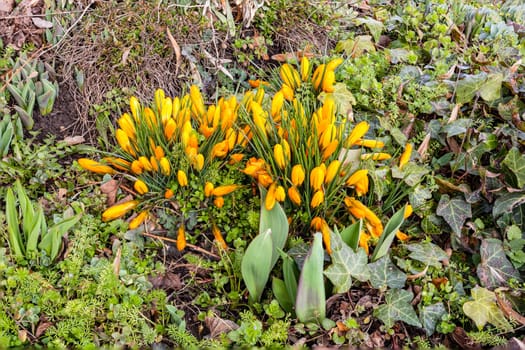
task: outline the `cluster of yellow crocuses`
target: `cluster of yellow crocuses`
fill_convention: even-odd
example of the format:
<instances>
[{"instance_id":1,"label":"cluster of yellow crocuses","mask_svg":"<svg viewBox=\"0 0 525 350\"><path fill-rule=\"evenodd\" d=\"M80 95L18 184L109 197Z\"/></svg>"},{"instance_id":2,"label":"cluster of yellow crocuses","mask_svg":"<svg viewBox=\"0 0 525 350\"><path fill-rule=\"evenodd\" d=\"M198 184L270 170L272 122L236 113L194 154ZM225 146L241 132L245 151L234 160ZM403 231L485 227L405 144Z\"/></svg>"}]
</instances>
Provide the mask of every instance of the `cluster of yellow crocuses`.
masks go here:
<instances>
[{"instance_id":1,"label":"cluster of yellow crocuses","mask_svg":"<svg viewBox=\"0 0 525 350\"><path fill-rule=\"evenodd\" d=\"M148 212L157 200L169 200L180 190L188 185L188 175L202 183L204 194L219 208L224 205L224 197L236 190L241 184L216 185L206 180L206 169L215 161L241 164L246 153L253 155L245 162L243 172L257 181L267 192L263 205L270 211L277 202L282 203L288 215L300 217L299 227L309 227L322 232L326 249L330 251L329 226L338 223L350 222L354 219L364 219L367 232L361 236L361 245L368 250L369 237L379 237L384 229L380 218L356 198L367 195L369 187L368 171L361 166L362 161L381 161L391 158L389 154L379 152L384 146L383 142L364 138L369 130L369 124L364 121L354 124L338 111L338 103L332 95L336 83L335 71L343 60L338 58L314 68L305 56L296 67L288 62L281 66L279 72L281 83L272 95L267 95L264 87L270 84L259 81L251 82L255 89L247 92L238 100L235 96L220 99L207 107L198 88L192 85L189 93L180 98L167 98L162 90L156 91L153 107L143 107L135 97L130 98L130 114L124 113L118 120L119 127L115 135L120 148L116 156L106 157L102 163L80 158L79 163L83 168L99 173L113 174L119 172L126 174L134 183L134 189L141 199L115 205L103 213L103 220L110 220L124 215L140 205L143 211L130 221L130 228L136 228L148 218ZM179 250L185 246L185 233L182 224L177 239ZM400 169L410 158L411 146L407 146L399 165ZM217 227L213 227L214 237L225 247L225 242ZM363 149L372 149L378 152L364 153Z\"/></svg>"}]
</instances>

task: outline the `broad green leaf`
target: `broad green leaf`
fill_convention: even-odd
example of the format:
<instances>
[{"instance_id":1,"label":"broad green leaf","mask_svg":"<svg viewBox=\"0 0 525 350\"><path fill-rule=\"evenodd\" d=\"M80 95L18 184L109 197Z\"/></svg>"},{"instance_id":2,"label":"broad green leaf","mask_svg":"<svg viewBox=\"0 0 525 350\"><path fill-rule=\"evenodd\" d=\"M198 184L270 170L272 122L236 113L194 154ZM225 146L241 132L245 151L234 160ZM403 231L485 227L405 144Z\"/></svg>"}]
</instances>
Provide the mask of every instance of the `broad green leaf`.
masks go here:
<instances>
[{"instance_id":1,"label":"broad green leaf","mask_svg":"<svg viewBox=\"0 0 525 350\"><path fill-rule=\"evenodd\" d=\"M297 290L296 305L296 314L300 322L314 322L324 320L326 311L326 303L323 276L323 267L324 253L322 245L322 234L317 232L314 236L314 240L309 253L305 260L301 273Z\"/></svg>"},{"instance_id":2,"label":"broad green leaf","mask_svg":"<svg viewBox=\"0 0 525 350\"><path fill-rule=\"evenodd\" d=\"M422 324L426 332L427 336L431 336L434 333L436 326L441 319L447 312L443 303L439 302L437 303L425 306L421 306L423 304L418 304L420 305L419 313Z\"/></svg>"},{"instance_id":3,"label":"broad green leaf","mask_svg":"<svg viewBox=\"0 0 525 350\"><path fill-rule=\"evenodd\" d=\"M282 206L277 202L271 210L267 210L265 205L261 205L260 221L259 230L259 234L265 232L269 229L271 229L271 237L273 244L273 249L271 252L271 264L270 271L273 267L279 258L279 251L282 251L285 245L288 236L289 226L287 218ZM261 203L265 203L266 194L266 190L262 187L260 187L261 199Z\"/></svg>"},{"instance_id":4,"label":"broad green leaf","mask_svg":"<svg viewBox=\"0 0 525 350\"><path fill-rule=\"evenodd\" d=\"M503 79L503 74L499 73L494 73L488 75L487 79L482 85L479 90L479 93L482 99L489 102L497 99L501 97L501 91Z\"/></svg>"},{"instance_id":5,"label":"broad green leaf","mask_svg":"<svg viewBox=\"0 0 525 350\"><path fill-rule=\"evenodd\" d=\"M463 306L463 312L474 321L478 329L481 330L488 323L493 325L504 331L509 331L512 329L512 325L507 320L502 310L498 307L495 293L487 289L480 287L476 287L471 290L473 301L465 302Z\"/></svg>"},{"instance_id":6,"label":"broad green leaf","mask_svg":"<svg viewBox=\"0 0 525 350\"><path fill-rule=\"evenodd\" d=\"M46 251L52 261L57 257L59 251L62 244L62 238L68 230L74 226L81 218L81 213L77 214L77 215L64 219L51 227L45 232L42 233L42 238L40 243L38 247L41 249Z\"/></svg>"},{"instance_id":7,"label":"broad green leaf","mask_svg":"<svg viewBox=\"0 0 525 350\"><path fill-rule=\"evenodd\" d=\"M326 269L324 273L329 280L331 281L335 288L335 293L344 293L348 291L352 284L352 276L363 282L368 280L370 276L370 273L367 266L368 258L363 249L360 249L356 252L342 241L341 237L337 233L331 232L332 252L331 256L332 264Z\"/></svg>"},{"instance_id":8,"label":"broad green leaf","mask_svg":"<svg viewBox=\"0 0 525 350\"><path fill-rule=\"evenodd\" d=\"M352 111L352 105L356 105L356 100L352 93L347 88L346 84L342 83L336 83L334 86L334 90L332 93L328 94L324 92L319 95L318 98L323 103L326 97L326 96L330 96L334 100L338 113L345 115Z\"/></svg>"},{"instance_id":9,"label":"broad green leaf","mask_svg":"<svg viewBox=\"0 0 525 350\"><path fill-rule=\"evenodd\" d=\"M30 199L27 195L22 185L18 179L15 183L15 187L21 212L22 220L22 235L21 237L23 241L27 242L27 237L29 233L34 226L34 221L35 211L32 203Z\"/></svg>"},{"instance_id":10,"label":"broad green leaf","mask_svg":"<svg viewBox=\"0 0 525 350\"><path fill-rule=\"evenodd\" d=\"M407 277L407 276L392 263L389 256L385 256L380 259L372 263L368 264L368 266L370 273L370 282L373 288L377 289L396 288L400 288L404 287Z\"/></svg>"},{"instance_id":11,"label":"broad green leaf","mask_svg":"<svg viewBox=\"0 0 525 350\"><path fill-rule=\"evenodd\" d=\"M447 254L438 246L432 243L428 242L423 242L407 245L406 248L411 252L409 256L410 258L421 262L426 265L432 266L438 268L442 267L441 261L448 259Z\"/></svg>"},{"instance_id":12,"label":"broad green leaf","mask_svg":"<svg viewBox=\"0 0 525 350\"><path fill-rule=\"evenodd\" d=\"M360 235L362 230L363 230L363 222L362 218L351 225L347 227L340 232L341 239L351 248L355 251L357 250L359 242Z\"/></svg>"},{"instance_id":13,"label":"broad green leaf","mask_svg":"<svg viewBox=\"0 0 525 350\"><path fill-rule=\"evenodd\" d=\"M280 305L285 311L290 313L293 312L293 307L294 303L289 295L284 281L278 278L274 277L272 279L272 290L275 298L276 298Z\"/></svg>"},{"instance_id":14,"label":"broad green leaf","mask_svg":"<svg viewBox=\"0 0 525 350\"><path fill-rule=\"evenodd\" d=\"M507 258L503 248L503 243L497 239L484 239L481 244L480 253L481 257L481 261L477 268L477 273L481 283L484 287L493 288L505 285L509 278L513 278L520 279L520 275Z\"/></svg>"},{"instance_id":15,"label":"broad green leaf","mask_svg":"<svg viewBox=\"0 0 525 350\"><path fill-rule=\"evenodd\" d=\"M41 232L42 225L42 221L45 221L45 217L44 215L43 208L39 205L37 205L37 211L34 217L33 222L33 226L30 231L26 232L27 236L26 247L26 257L30 257L30 253L35 253L37 250L38 241L40 237L43 232Z\"/></svg>"},{"instance_id":16,"label":"broad green leaf","mask_svg":"<svg viewBox=\"0 0 525 350\"><path fill-rule=\"evenodd\" d=\"M392 167L392 177L402 179L408 186L413 187L417 185L422 181L422 177L429 173L431 171L428 167L417 164L414 162L409 162L401 169L398 167Z\"/></svg>"},{"instance_id":17,"label":"broad green leaf","mask_svg":"<svg viewBox=\"0 0 525 350\"><path fill-rule=\"evenodd\" d=\"M512 213L513 208L525 202L525 193L506 193L499 197L498 197L494 203L493 210L493 216L498 217L505 213Z\"/></svg>"},{"instance_id":18,"label":"broad green leaf","mask_svg":"<svg viewBox=\"0 0 525 350\"><path fill-rule=\"evenodd\" d=\"M455 94L456 94L456 102L461 104L469 102L473 100L479 90L485 82L487 78L487 74L483 72L479 74L475 75L468 75L463 79L457 82Z\"/></svg>"},{"instance_id":19,"label":"broad green leaf","mask_svg":"<svg viewBox=\"0 0 525 350\"><path fill-rule=\"evenodd\" d=\"M392 328L396 321L402 321L410 325L418 327L422 327L415 312L415 311L410 303L413 298L413 293L402 289L395 289L387 291L385 298L385 304L381 305L374 311L374 315L382 321L388 329Z\"/></svg>"},{"instance_id":20,"label":"broad green leaf","mask_svg":"<svg viewBox=\"0 0 525 350\"><path fill-rule=\"evenodd\" d=\"M447 124L443 127L443 131L446 132L446 137L451 137L459 135L464 134L471 125L472 124L472 120L468 118L462 118L453 121Z\"/></svg>"},{"instance_id":21,"label":"broad green leaf","mask_svg":"<svg viewBox=\"0 0 525 350\"><path fill-rule=\"evenodd\" d=\"M512 171L516 178L518 187L522 189L525 184L525 156L514 146L507 154L505 158L502 163L508 167Z\"/></svg>"},{"instance_id":22,"label":"broad green leaf","mask_svg":"<svg viewBox=\"0 0 525 350\"><path fill-rule=\"evenodd\" d=\"M285 286L290 299L292 300L292 304L295 304L295 300L297 293L297 288L299 272L297 268L297 264L295 263L294 259L287 255L282 255L283 263L283 274Z\"/></svg>"},{"instance_id":23,"label":"broad green leaf","mask_svg":"<svg viewBox=\"0 0 525 350\"><path fill-rule=\"evenodd\" d=\"M394 214L383 229L383 232L374 250L374 253L371 260L374 261L386 255L390 247L397 232L403 223L404 221L404 217L405 207L403 207Z\"/></svg>"},{"instance_id":24,"label":"broad green leaf","mask_svg":"<svg viewBox=\"0 0 525 350\"><path fill-rule=\"evenodd\" d=\"M378 42L381 35L381 33L384 28L384 27L383 23L374 19L370 17L367 17L363 18L356 18L356 21L355 19L357 25L365 24L369 30L373 37L375 42L377 43Z\"/></svg>"},{"instance_id":25,"label":"broad green leaf","mask_svg":"<svg viewBox=\"0 0 525 350\"><path fill-rule=\"evenodd\" d=\"M24 248L20 234L19 222L18 217L18 209L16 203L16 199L13 192L11 188L8 187L6 197L6 216L7 228L9 239L9 243L11 250L11 254L15 255L15 256L20 258L24 256Z\"/></svg>"},{"instance_id":26,"label":"broad green leaf","mask_svg":"<svg viewBox=\"0 0 525 350\"><path fill-rule=\"evenodd\" d=\"M428 200L432 198L432 192L429 188L425 187L427 186L417 185L409 195L409 201L415 209L423 206L427 201Z\"/></svg>"},{"instance_id":27,"label":"broad green leaf","mask_svg":"<svg viewBox=\"0 0 525 350\"><path fill-rule=\"evenodd\" d=\"M413 52L403 48L393 48L388 50L390 61L392 64L396 64L406 62L408 61L410 56Z\"/></svg>"},{"instance_id":28,"label":"broad green leaf","mask_svg":"<svg viewBox=\"0 0 525 350\"><path fill-rule=\"evenodd\" d=\"M348 39L338 42L336 46L336 52L343 52L348 56L353 58L358 57L362 55L366 52L376 52L375 46L370 35L360 35L362 36L357 36L353 39Z\"/></svg>"},{"instance_id":29,"label":"broad green leaf","mask_svg":"<svg viewBox=\"0 0 525 350\"><path fill-rule=\"evenodd\" d=\"M271 229L267 229L264 233L257 235L248 246L241 262L241 273L250 295L250 300L254 301L258 301L262 294L272 268L272 252L273 250L272 235Z\"/></svg>"},{"instance_id":30,"label":"broad green leaf","mask_svg":"<svg viewBox=\"0 0 525 350\"><path fill-rule=\"evenodd\" d=\"M449 195L444 194L441 198L437 207L436 214L442 217L449 225L452 229L455 234L461 234L461 229L466 219L472 217L471 209L471 205L463 199L458 197L456 198L450 199Z\"/></svg>"}]
</instances>

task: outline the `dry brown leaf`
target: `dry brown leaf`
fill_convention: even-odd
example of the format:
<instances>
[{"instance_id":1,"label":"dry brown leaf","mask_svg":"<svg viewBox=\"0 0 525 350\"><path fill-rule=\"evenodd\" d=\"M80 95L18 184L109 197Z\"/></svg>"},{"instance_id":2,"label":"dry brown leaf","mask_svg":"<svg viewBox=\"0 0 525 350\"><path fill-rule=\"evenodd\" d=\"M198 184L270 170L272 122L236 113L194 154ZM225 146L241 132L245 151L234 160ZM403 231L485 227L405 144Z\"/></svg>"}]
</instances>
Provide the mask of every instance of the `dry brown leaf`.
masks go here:
<instances>
[{"instance_id":1,"label":"dry brown leaf","mask_svg":"<svg viewBox=\"0 0 525 350\"><path fill-rule=\"evenodd\" d=\"M120 245L117 250L117 252L115 258L113 262L113 270L114 274L118 277L119 276L121 261L122 248Z\"/></svg>"},{"instance_id":2,"label":"dry brown leaf","mask_svg":"<svg viewBox=\"0 0 525 350\"><path fill-rule=\"evenodd\" d=\"M499 292L495 293L498 305L503 312L508 318L513 320L525 326L525 317L520 314L513 309L512 305L505 297L503 293Z\"/></svg>"},{"instance_id":3,"label":"dry brown leaf","mask_svg":"<svg viewBox=\"0 0 525 350\"><path fill-rule=\"evenodd\" d=\"M168 26L166 30L168 38L171 44L175 54L176 62L175 74L177 75L180 67L182 63L182 59L181 50L179 45L171 33L171 32Z\"/></svg>"},{"instance_id":4,"label":"dry brown leaf","mask_svg":"<svg viewBox=\"0 0 525 350\"><path fill-rule=\"evenodd\" d=\"M112 179L107 182L101 185L100 188L102 192L102 193L106 194L107 198L107 206L111 206L115 204L117 192L119 187L119 182L116 180Z\"/></svg>"},{"instance_id":5,"label":"dry brown leaf","mask_svg":"<svg viewBox=\"0 0 525 350\"><path fill-rule=\"evenodd\" d=\"M53 323L48 321L45 317L41 317L40 321L36 329L35 333L35 337L38 338L45 333L45 332L49 327L53 326Z\"/></svg>"},{"instance_id":6,"label":"dry brown leaf","mask_svg":"<svg viewBox=\"0 0 525 350\"><path fill-rule=\"evenodd\" d=\"M180 289L184 286L180 279L180 276L171 272L167 272L163 275L159 275L149 278L150 283L152 283L153 288L156 289L171 290L175 291Z\"/></svg>"},{"instance_id":7,"label":"dry brown leaf","mask_svg":"<svg viewBox=\"0 0 525 350\"><path fill-rule=\"evenodd\" d=\"M205 320L206 325L210 331L210 337L213 339L217 339L221 334L230 332L239 328L237 324L231 320L223 319L217 316L212 317L206 317Z\"/></svg>"},{"instance_id":8,"label":"dry brown leaf","mask_svg":"<svg viewBox=\"0 0 525 350\"><path fill-rule=\"evenodd\" d=\"M84 143L85 142L85 138L83 136L79 135L77 136L69 136L64 138L63 141L64 142L68 145L70 146Z\"/></svg>"},{"instance_id":9,"label":"dry brown leaf","mask_svg":"<svg viewBox=\"0 0 525 350\"><path fill-rule=\"evenodd\" d=\"M10 12L13 10L15 1L13 0L0 0L0 12L5 12L9 13Z\"/></svg>"}]
</instances>

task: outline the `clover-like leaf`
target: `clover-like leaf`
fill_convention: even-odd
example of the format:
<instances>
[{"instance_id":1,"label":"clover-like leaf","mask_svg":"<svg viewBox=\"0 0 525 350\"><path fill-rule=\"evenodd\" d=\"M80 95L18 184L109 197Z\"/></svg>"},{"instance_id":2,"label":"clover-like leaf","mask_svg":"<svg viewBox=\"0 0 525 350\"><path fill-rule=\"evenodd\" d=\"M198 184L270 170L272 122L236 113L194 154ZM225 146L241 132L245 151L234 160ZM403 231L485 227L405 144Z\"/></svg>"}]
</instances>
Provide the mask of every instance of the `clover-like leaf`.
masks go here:
<instances>
[{"instance_id":1,"label":"clover-like leaf","mask_svg":"<svg viewBox=\"0 0 525 350\"><path fill-rule=\"evenodd\" d=\"M427 335L429 336L433 334L435 330L437 324L446 313L445 305L441 302L437 303L420 307L420 319L425 330Z\"/></svg>"},{"instance_id":2,"label":"clover-like leaf","mask_svg":"<svg viewBox=\"0 0 525 350\"><path fill-rule=\"evenodd\" d=\"M514 146L507 154L505 158L502 163L508 167L516 177L518 187L522 189L525 184L525 156Z\"/></svg>"},{"instance_id":3,"label":"clover-like leaf","mask_svg":"<svg viewBox=\"0 0 525 350\"><path fill-rule=\"evenodd\" d=\"M513 266L507 258L503 248L503 243L497 239L484 239L481 244L480 252L481 258L481 262L477 268L477 273L483 286L485 287L492 288L500 286L505 284L509 278L520 278L520 274Z\"/></svg>"},{"instance_id":4,"label":"clover-like leaf","mask_svg":"<svg viewBox=\"0 0 525 350\"><path fill-rule=\"evenodd\" d=\"M441 198L437 207L436 214L442 217L449 225L452 229L455 234L461 234L461 229L466 219L472 217L471 205L463 199L458 197L451 199L448 195L444 194Z\"/></svg>"},{"instance_id":5,"label":"clover-like leaf","mask_svg":"<svg viewBox=\"0 0 525 350\"><path fill-rule=\"evenodd\" d=\"M428 242L421 242L423 243L418 243L407 245L407 249L411 252L409 257L415 260L422 262L423 264L439 268L443 265L439 262L448 259L446 252L436 245L432 243Z\"/></svg>"},{"instance_id":6,"label":"clover-like leaf","mask_svg":"<svg viewBox=\"0 0 525 350\"><path fill-rule=\"evenodd\" d=\"M333 263L324 272L325 276L333 283L336 293L344 293L348 291L352 284L352 277L354 277L361 281L368 281L370 274L367 264L368 258L363 249L358 249L356 253L349 246L345 244L337 233L331 232L331 239L333 246L331 257Z\"/></svg>"},{"instance_id":7,"label":"clover-like leaf","mask_svg":"<svg viewBox=\"0 0 525 350\"><path fill-rule=\"evenodd\" d=\"M463 306L463 312L474 321L480 331L486 324L490 323L502 330L507 331L512 330L512 325L507 320L502 310L498 307L495 293L485 288L480 287L476 287L471 290L473 301L465 302Z\"/></svg>"},{"instance_id":8,"label":"clover-like leaf","mask_svg":"<svg viewBox=\"0 0 525 350\"><path fill-rule=\"evenodd\" d=\"M391 328L396 321L402 321L412 326L422 327L421 323L420 323L413 307L410 303L413 298L413 293L402 289L395 289L387 291L385 298L385 304L381 305L374 311L374 315L382 321L387 328Z\"/></svg>"},{"instance_id":9,"label":"clover-like leaf","mask_svg":"<svg viewBox=\"0 0 525 350\"><path fill-rule=\"evenodd\" d=\"M382 288L390 287L391 288L402 288L405 284L407 276L393 264L388 255L387 254L373 263L369 264L368 265L370 272L370 282L372 286L377 289Z\"/></svg>"}]
</instances>

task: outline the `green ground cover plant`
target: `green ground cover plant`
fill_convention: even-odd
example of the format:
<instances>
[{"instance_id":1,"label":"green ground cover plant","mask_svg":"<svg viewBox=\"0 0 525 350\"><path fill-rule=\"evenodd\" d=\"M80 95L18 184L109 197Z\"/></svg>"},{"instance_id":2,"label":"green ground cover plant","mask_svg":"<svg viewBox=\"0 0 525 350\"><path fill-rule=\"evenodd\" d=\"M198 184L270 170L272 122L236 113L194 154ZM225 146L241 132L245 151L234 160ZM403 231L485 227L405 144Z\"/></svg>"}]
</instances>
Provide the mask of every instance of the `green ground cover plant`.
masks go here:
<instances>
[{"instance_id":1,"label":"green ground cover plant","mask_svg":"<svg viewBox=\"0 0 525 350\"><path fill-rule=\"evenodd\" d=\"M518 1L371 1L358 4L306 0L292 7L289 2L151 2L42 2L32 10L46 21L34 24L48 47L40 49L37 39L16 47L5 33L0 46L0 113L0 340L0 348L33 346L55 348L302 348L340 346L376 348L486 348L523 345L525 321L524 149L525 97L525 7ZM90 146L66 134L42 139L38 128L59 119L57 111L88 92L96 102L71 108L84 110L72 124L90 126ZM96 61L106 81L80 62L79 42L92 50L85 62ZM17 11L3 23L28 31ZM167 68L170 77L155 74ZM85 35L103 24L104 30Z\"/></svg>"}]
</instances>

